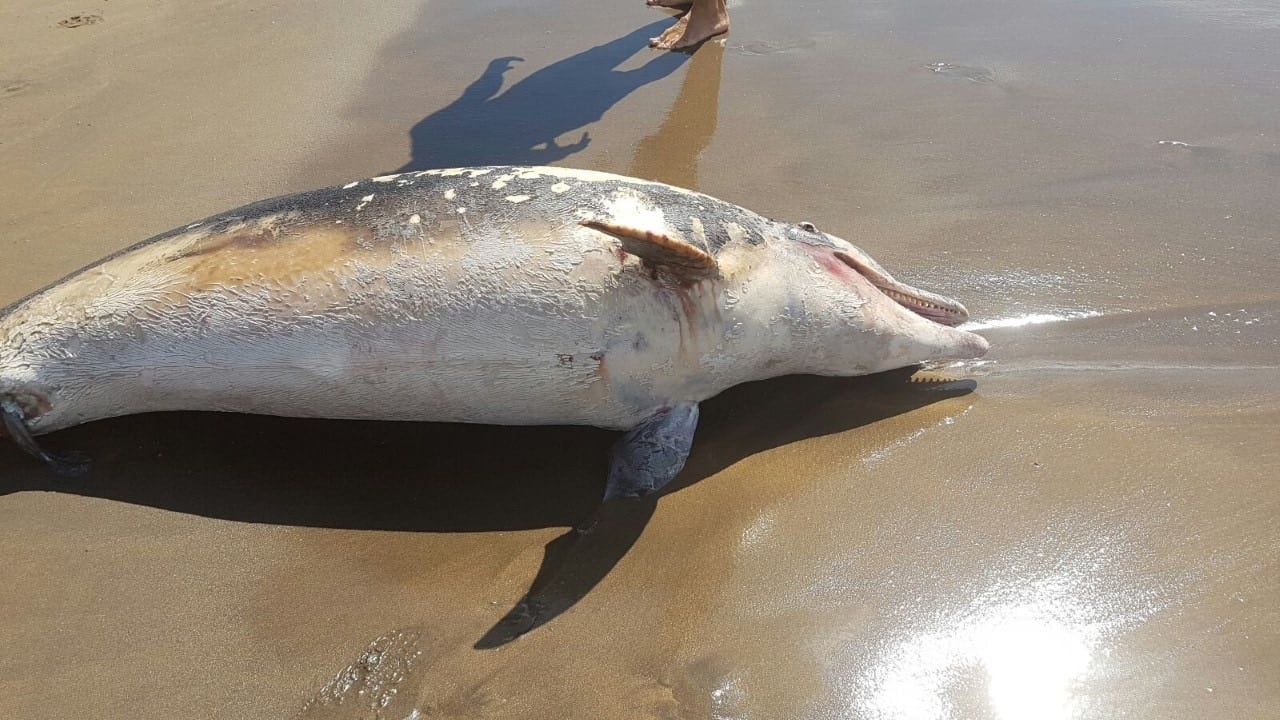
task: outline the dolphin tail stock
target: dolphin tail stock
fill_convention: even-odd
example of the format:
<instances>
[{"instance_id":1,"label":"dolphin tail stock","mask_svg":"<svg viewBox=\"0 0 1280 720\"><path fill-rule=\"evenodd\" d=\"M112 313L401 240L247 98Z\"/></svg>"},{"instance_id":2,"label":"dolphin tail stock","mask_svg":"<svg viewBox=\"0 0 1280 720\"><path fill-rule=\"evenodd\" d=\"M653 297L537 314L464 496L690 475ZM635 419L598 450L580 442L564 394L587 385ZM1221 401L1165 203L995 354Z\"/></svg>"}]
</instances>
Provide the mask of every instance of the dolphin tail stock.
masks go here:
<instances>
[{"instance_id":1,"label":"dolphin tail stock","mask_svg":"<svg viewBox=\"0 0 1280 720\"><path fill-rule=\"evenodd\" d=\"M27 427L23 411L12 398L0 398L0 413L2 417L4 433L18 445L23 451L47 464L57 476L70 478L83 477L89 473L91 463L88 457L78 452L59 454L50 453L37 443Z\"/></svg>"}]
</instances>

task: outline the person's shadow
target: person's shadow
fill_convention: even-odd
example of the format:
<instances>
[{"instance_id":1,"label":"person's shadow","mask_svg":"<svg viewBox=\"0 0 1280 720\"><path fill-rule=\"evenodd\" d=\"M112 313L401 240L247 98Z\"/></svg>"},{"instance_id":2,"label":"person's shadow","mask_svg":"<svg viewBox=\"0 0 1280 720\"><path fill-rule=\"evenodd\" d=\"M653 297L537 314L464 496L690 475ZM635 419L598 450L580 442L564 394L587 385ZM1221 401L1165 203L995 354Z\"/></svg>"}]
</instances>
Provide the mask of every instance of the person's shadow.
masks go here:
<instances>
[{"instance_id":1,"label":"person's shadow","mask_svg":"<svg viewBox=\"0 0 1280 720\"><path fill-rule=\"evenodd\" d=\"M523 58L507 56L493 59L483 73L452 103L428 116L411 128L411 160L396 171L405 172L425 169L497 164L510 165L549 165L583 149L591 142L588 132L561 146L556 139L599 120L614 105L640 87L668 76L689 59L685 53L663 52L636 69L621 72L615 68L647 46L647 38L657 34L670 22L659 20L619 38L548 65L499 93L506 73Z\"/></svg>"}]
</instances>

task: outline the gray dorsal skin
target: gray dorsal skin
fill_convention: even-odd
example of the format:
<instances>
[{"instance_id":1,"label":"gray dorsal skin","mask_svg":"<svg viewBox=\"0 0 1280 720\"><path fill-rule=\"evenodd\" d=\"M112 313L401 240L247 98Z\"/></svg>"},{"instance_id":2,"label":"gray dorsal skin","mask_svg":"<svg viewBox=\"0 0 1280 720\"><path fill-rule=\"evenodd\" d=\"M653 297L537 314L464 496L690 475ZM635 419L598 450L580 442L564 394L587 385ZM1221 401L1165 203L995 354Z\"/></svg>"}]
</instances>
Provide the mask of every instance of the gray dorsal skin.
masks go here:
<instances>
[{"instance_id":1,"label":"gray dorsal skin","mask_svg":"<svg viewBox=\"0 0 1280 720\"><path fill-rule=\"evenodd\" d=\"M747 209L703 194L660 183L592 171L550 167L481 166L400 173L253 202L159 234L122 249L82 269L77 274L125 254L199 230L217 233L263 218L278 216L287 219L272 230L279 232L337 219L372 232L361 237L368 246L404 244L411 239L402 221L416 215L422 230L477 222L496 223L531 209L535 217L565 226L594 223L581 217L584 211L598 218L611 219L608 201L620 192L639 193L649 205L663 208L669 225L691 243L713 256L735 238L756 246L763 243L775 221ZM0 312L1 316L65 279L34 292ZM830 245L820 234L810 239L812 243ZM699 223L696 218L713 216L717 222Z\"/></svg>"}]
</instances>

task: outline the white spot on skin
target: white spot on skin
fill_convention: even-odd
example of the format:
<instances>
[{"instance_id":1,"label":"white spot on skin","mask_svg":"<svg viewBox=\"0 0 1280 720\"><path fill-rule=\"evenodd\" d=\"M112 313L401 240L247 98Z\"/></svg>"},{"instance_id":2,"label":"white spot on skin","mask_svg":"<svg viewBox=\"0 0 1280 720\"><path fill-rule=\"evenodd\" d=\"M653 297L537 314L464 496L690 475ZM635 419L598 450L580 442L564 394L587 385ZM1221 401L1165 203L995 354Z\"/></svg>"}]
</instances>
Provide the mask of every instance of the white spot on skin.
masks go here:
<instances>
[{"instance_id":1,"label":"white spot on skin","mask_svg":"<svg viewBox=\"0 0 1280 720\"><path fill-rule=\"evenodd\" d=\"M201 222L197 222L189 225L188 225L186 229L190 230L198 227L202 224Z\"/></svg>"},{"instance_id":2,"label":"white spot on skin","mask_svg":"<svg viewBox=\"0 0 1280 720\"><path fill-rule=\"evenodd\" d=\"M460 207L455 211L459 214L463 214L467 211L465 207Z\"/></svg>"},{"instance_id":3,"label":"white spot on skin","mask_svg":"<svg viewBox=\"0 0 1280 720\"><path fill-rule=\"evenodd\" d=\"M479 183L477 182L471 182L470 184L469 182L469 187L478 187Z\"/></svg>"},{"instance_id":4,"label":"white spot on skin","mask_svg":"<svg viewBox=\"0 0 1280 720\"><path fill-rule=\"evenodd\" d=\"M392 174L372 178L373 182L383 183L392 181L401 176L398 174Z\"/></svg>"},{"instance_id":5,"label":"white spot on skin","mask_svg":"<svg viewBox=\"0 0 1280 720\"><path fill-rule=\"evenodd\" d=\"M419 214L414 214L407 220L411 224L418 224L421 222L421 218Z\"/></svg>"},{"instance_id":6,"label":"white spot on skin","mask_svg":"<svg viewBox=\"0 0 1280 720\"><path fill-rule=\"evenodd\" d=\"M743 242L746 237L746 232L742 226L734 222L729 222L724 224L724 229L733 242Z\"/></svg>"},{"instance_id":7,"label":"white spot on skin","mask_svg":"<svg viewBox=\"0 0 1280 720\"><path fill-rule=\"evenodd\" d=\"M374 194L370 194L361 198L361 202L357 205L355 209L357 212L361 210L370 202L374 199L375 195Z\"/></svg>"},{"instance_id":8,"label":"white spot on skin","mask_svg":"<svg viewBox=\"0 0 1280 720\"><path fill-rule=\"evenodd\" d=\"M477 177L488 174L493 171L490 169L475 169L470 171L470 177L474 178Z\"/></svg>"},{"instance_id":9,"label":"white spot on skin","mask_svg":"<svg viewBox=\"0 0 1280 720\"><path fill-rule=\"evenodd\" d=\"M690 221L693 235L696 240L705 246L707 242L706 232L702 221L697 216L691 216Z\"/></svg>"},{"instance_id":10,"label":"white spot on skin","mask_svg":"<svg viewBox=\"0 0 1280 720\"><path fill-rule=\"evenodd\" d=\"M505 174L499 176L492 185L492 189L503 189L515 176L515 174Z\"/></svg>"},{"instance_id":11,"label":"white spot on skin","mask_svg":"<svg viewBox=\"0 0 1280 720\"><path fill-rule=\"evenodd\" d=\"M344 185L342 189L350 189L355 187L359 185L359 181L354 181L356 182L351 182L345 185Z\"/></svg>"},{"instance_id":12,"label":"white spot on skin","mask_svg":"<svg viewBox=\"0 0 1280 720\"><path fill-rule=\"evenodd\" d=\"M620 225L658 234L669 235L673 234L666 222L663 211L635 195L620 193L614 198L605 202L607 221Z\"/></svg>"},{"instance_id":13,"label":"white spot on skin","mask_svg":"<svg viewBox=\"0 0 1280 720\"><path fill-rule=\"evenodd\" d=\"M468 172L468 169L464 168L452 168L450 169L439 170L439 175L447 177L460 175Z\"/></svg>"},{"instance_id":14,"label":"white spot on skin","mask_svg":"<svg viewBox=\"0 0 1280 720\"><path fill-rule=\"evenodd\" d=\"M558 194L566 191L571 188L569 185L563 182L559 182L549 188L551 191Z\"/></svg>"},{"instance_id":15,"label":"white spot on skin","mask_svg":"<svg viewBox=\"0 0 1280 720\"><path fill-rule=\"evenodd\" d=\"M507 196L505 199L510 202L515 203L521 203L529 200L531 196L527 195L514 195L512 196Z\"/></svg>"},{"instance_id":16,"label":"white spot on skin","mask_svg":"<svg viewBox=\"0 0 1280 720\"><path fill-rule=\"evenodd\" d=\"M447 200L452 200L456 198L456 193L454 189L449 189L444 192L444 198Z\"/></svg>"},{"instance_id":17,"label":"white spot on skin","mask_svg":"<svg viewBox=\"0 0 1280 720\"><path fill-rule=\"evenodd\" d=\"M521 179L537 179L541 177L540 173L533 171L520 172L518 176Z\"/></svg>"}]
</instances>

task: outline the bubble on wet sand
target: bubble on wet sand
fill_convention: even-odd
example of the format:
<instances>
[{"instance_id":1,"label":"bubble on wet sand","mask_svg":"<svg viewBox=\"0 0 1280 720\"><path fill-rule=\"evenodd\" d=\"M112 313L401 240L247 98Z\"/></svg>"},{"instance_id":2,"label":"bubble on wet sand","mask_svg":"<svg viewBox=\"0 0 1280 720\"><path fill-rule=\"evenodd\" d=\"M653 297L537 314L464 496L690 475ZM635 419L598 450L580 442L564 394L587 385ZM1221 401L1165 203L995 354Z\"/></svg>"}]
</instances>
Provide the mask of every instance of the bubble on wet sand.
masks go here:
<instances>
[{"instance_id":1,"label":"bubble on wet sand","mask_svg":"<svg viewBox=\"0 0 1280 720\"><path fill-rule=\"evenodd\" d=\"M388 712L396 698L400 687L413 673L422 653L420 646L421 633L411 630L396 630L375 638L354 661L339 672L306 703L296 717L300 719L317 720L322 718L355 716L362 717L365 710L373 712L372 717L407 718L421 715L416 708Z\"/></svg>"}]
</instances>

